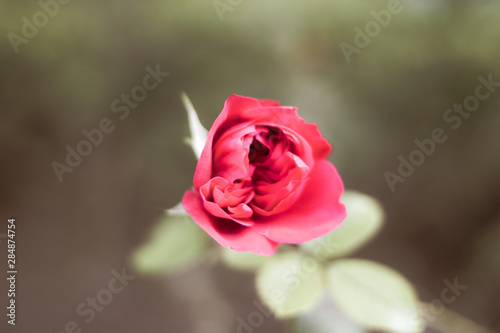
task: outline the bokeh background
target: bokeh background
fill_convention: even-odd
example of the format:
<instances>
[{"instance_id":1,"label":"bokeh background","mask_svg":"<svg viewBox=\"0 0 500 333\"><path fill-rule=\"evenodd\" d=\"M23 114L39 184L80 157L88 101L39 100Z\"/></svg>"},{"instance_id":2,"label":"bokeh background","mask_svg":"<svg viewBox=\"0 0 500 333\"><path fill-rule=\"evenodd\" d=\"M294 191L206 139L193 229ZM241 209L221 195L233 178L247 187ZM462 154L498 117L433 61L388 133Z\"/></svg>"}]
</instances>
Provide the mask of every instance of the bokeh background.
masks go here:
<instances>
[{"instance_id":1,"label":"bokeh background","mask_svg":"<svg viewBox=\"0 0 500 333\"><path fill-rule=\"evenodd\" d=\"M189 134L187 118L179 96L182 90L190 96L203 124L209 128L231 93L276 100L299 107L299 115L318 126L336 149L330 159L341 173L346 187L377 197L386 210L387 221L380 235L369 245L352 256L378 261L399 270L414 284L424 302L439 298L446 279L457 279L469 288L448 308L492 330L500 330L500 91L495 92L454 132L443 120L443 112L475 91L478 75L500 81L500 5L498 1L435 0L401 1L402 10L348 63L339 45L343 42L354 45L355 27L364 28L373 18L369 11L387 9L387 1L362 0L322 1L260 0L220 1L231 9L219 16L213 0L169 1L92 0L61 3L58 12L15 52L7 36L11 32L21 35L24 15L30 20L41 8L37 1L0 1L0 191L1 233L6 233L7 217L17 218L18 266L18 315L16 328L7 326L2 314L1 332L63 332L67 321L76 321L84 332L100 333L165 332L236 332L235 318L253 311L256 297L252 276L216 265L204 265L170 277L137 277L88 325L74 312L77 306L106 286L112 275L111 270L126 266L133 250L145 241L162 210L177 204L191 183L197 160L183 139ZM392 193L384 177L384 171L397 171L399 154L406 157L416 147L413 140L428 138L435 127L445 128L449 138ZM84 137L81 131L95 129L103 118L110 118L116 127L71 173L65 173L60 183L51 164L65 161L67 144L74 148ZM141 83L148 67L158 66L170 75L122 120L111 109L111 102ZM269 318L256 332L285 332L288 323ZM0 283L2 308L7 302L5 282ZM0 280L5 281L5 263L1 263ZM6 246L2 241L1 258L6 258Z\"/></svg>"}]
</instances>

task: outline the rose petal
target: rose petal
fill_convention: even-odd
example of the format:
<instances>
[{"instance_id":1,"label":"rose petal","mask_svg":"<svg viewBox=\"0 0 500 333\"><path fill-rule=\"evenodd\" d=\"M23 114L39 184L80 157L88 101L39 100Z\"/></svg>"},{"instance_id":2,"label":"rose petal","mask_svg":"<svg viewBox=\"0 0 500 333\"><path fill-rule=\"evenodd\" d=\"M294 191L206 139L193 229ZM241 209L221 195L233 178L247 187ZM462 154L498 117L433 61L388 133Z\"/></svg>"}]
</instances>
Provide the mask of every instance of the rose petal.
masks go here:
<instances>
[{"instance_id":1,"label":"rose petal","mask_svg":"<svg viewBox=\"0 0 500 333\"><path fill-rule=\"evenodd\" d=\"M230 215L225 210L221 208L220 204L213 201L217 201L217 191L223 190L231 185L227 180L220 177L214 177L208 182L199 189L199 193L202 200L203 205L208 212L217 217L230 220L246 226L250 226L254 224L254 222L249 220L243 220L242 221L243 217ZM247 201L241 199L236 203L233 204L236 206L243 201Z\"/></svg>"},{"instance_id":2,"label":"rose petal","mask_svg":"<svg viewBox=\"0 0 500 333\"><path fill-rule=\"evenodd\" d=\"M232 131L237 124L239 129L255 124L275 126L282 130L295 141L295 149L299 150L298 154L308 165L312 165L312 160L303 155L313 154L314 159L324 159L331 152L331 147L318 130L317 125L308 123L297 115L297 109L294 107L282 107L276 106L277 102L265 100L260 101L256 99L237 95L231 95L226 101L223 109L221 113L215 121L210 130L207 137L207 141L198 162L194 178L194 186L196 191L212 177L212 152L214 141L217 142L221 135L228 131ZM235 172L240 173L242 169L234 169ZM247 124L240 123L252 122Z\"/></svg>"},{"instance_id":3,"label":"rose petal","mask_svg":"<svg viewBox=\"0 0 500 333\"><path fill-rule=\"evenodd\" d=\"M283 213L261 218L255 222L251 228L272 240L281 243L287 243L298 244L315 238L323 235L333 230L342 222L346 215L345 207L339 200L343 190L343 186L342 181L335 168L330 162L323 160L317 162L309 174L310 178L306 182L302 195L299 199L300 204L294 205Z\"/></svg>"},{"instance_id":4,"label":"rose petal","mask_svg":"<svg viewBox=\"0 0 500 333\"><path fill-rule=\"evenodd\" d=\"M269 256L275 253L279 243L272 241L248 227L242 226L234 222L214 217L207 213L204 208L201 197L194 191L190 190L185 192L182 203L187 212L194 220L198 225L221 245L241 252L248 251L256 254Z\"/></svg>"},{"instance_id":5,"label":"rose petal","mask_svg":"<svg viewBox=\"0 0 500 333\"><path fill-rule=\"evenodd\" d=\"M234 207L228 207L228 210L233 218L241 219L244 218L250 218L253 214L253 210L246 204L242 203Z\"/></svg>"},{"instance_id":6,"label":"rose petal","mask_svg":"<svg viewBox=\"0 0 500 333\"><path fill-rule=\"evenodd\" d=\"M245 97L233 94L226 101L223 110L217 118L209 131L206 142L197 165L193 181L195 190L197 190L207 182L209 181L212 176L212 152L214 141L216 142L220 136L235 125L242 122L239 115L242 111L261 107L276 104L276 102L268 101L265 100L261 102L254 98Z\"/></svg>"},{"instance_id":7,"label":"rose petal","mask_svg":"<svg viewBox=\"0 0 500 333\"><path fill-rule=\"evenodd\" d=\"M266 107L270 107L279 106L280 104L281 103L273 100L259 100L261 106Z\"/></svg>"},{"instance_id":8,"label":"rose petal","mask_svg":"<svg viewBox=\"0 0 500 333\"><path fill-rule=\"evenodd\" d=\"M250 187L244 189L234 190L222 189L217 187L212 191L214 202L223 208L228 207L232 207L236 206L241 203L246 203L251 200L253 196L252 192L252 188Z\"/></svg>"},{"instance_id":9,"label":"rose petal","mask_svg":"<svg viewBox=\"0 0 500 333\"><path fill-rule=\"evenodd\" d=\"M228 222L232 222L240 224L247 227L254 225L254 222L245 218L237 216L233 216L232 214L229 214L225 211L218 205L215 203L201 199L203 200L203 205L207 212L217 217L228 220ZM253 215L253 210L252 213Z\"/></svg>"},{"instance_id":10,"label":"rose petal","mask_svg":"<svg viewBox=\"0 0 500 333\"><path fill-rule=\"evenodd\" d=\"M264 107L256 109L250 109L242 111L240 115L241 122L252 120L258 120L259 123L264 122L269 125L277 127L287 133L286 129L288 129L305 139L312 149L315 159L323 159L327 157L331 150L331 147L327 140L323 138L316 124L308 123L305 120L298 116L296 107L283 107Z\"/></svg>"},{"instance_id":11,"label":"rose petal","mask_svg":"<svg viewBox=\"0 0 500 333\"><path fill-rule=\"evenodd\" d=\"M226 133L213 144L212 159L212 171L213 175L220 176L233 183L237 179L245 179L249 173L249 168L248 151L251 144L251 137L256 131L255 126L240 126L243 128L237 127L230 132Z\"/></svg>"}]
</instances>

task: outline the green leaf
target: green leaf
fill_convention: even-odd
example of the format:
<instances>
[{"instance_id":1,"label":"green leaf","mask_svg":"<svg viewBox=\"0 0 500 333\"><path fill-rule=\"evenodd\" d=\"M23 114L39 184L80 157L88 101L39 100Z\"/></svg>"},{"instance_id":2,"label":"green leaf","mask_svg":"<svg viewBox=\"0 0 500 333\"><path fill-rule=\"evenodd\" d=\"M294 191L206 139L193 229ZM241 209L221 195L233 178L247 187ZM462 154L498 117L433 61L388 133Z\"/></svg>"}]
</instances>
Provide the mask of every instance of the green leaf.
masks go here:
<instances>
[{"instance_id":1,"label":"green leaf","mask_svg":"<svg viewBox=\"0 0 500 333\"><path fill-rule=\"evenodd\" d=\"M226 248L222 248L222 259L223 263L229 267L237 270L246 271L253 271L257 269L267 261L270 257L259 255L257 255L250 252L238 252L231 249Z\"/></svg>"},{"instance_id":2,"label":"green leaf","mask_svg":"<svg viewBox=\"0 0 500 333\"><path fill-rule=\"evenodd\" d=\"M191 134L191 137L186 139L187 143L191 146L196 156L199 160L203 149L207 140L208 131L204 128L199 119L197 113L192 104L186 93L182 92L181 94L181 98L188 115L189 126Z\"/></svg>"},{"instance_id":3,"label":"green leaf","mask_svg":"<svg viewBox=\"0 0 500 333\"><path fill-rule=\"evenodd\" d=\"M381 205L373 198L367 195L358 192L350 191L346 191L340 200L346 205L347 217L338 228L326 235L300 245L305 251L314 255L319 260L324 260L330 258L342 257L354 252L360 248L373 238L379 231L383 223L384 215Z\"/></svg>"},{"instance_id":4,"label":"green leaf","mask_svg":"<svg viewBox=\"0 0 500 333\"><path fill-rule=\"evenodd\" d=\"M345 314L365 327L371 329L400 333L419 333L423 331L423 322L418 310L418 298L412 285L399 273L383 265L366 260L354 259L341 259L331 264L327 270L329 289L336 303Z\"/></svg>"},{"instance_id":5,"label":"green leaf","mask_svg":"<svg viewBox=\"0 0 500 333\"><path fill-rule=\"evenodd\" d=\"M307 313L300 316L297 325L297 333L312 333L310 332L319 333L343 333L347 332L352 333L366 333L366 330L360 325L342 313L334 302L330 294L327 290L324 290L319 301L317 303L312 310Z\"/></svg>"},{"instance_id":6,"label":"green leaf","mask_svg":"<svg viewBox=\"0 0 500 333\"><path fill-rule=\"evenodd\" d=\"M303 313L312 307L320 295L323 288L321 278L321 265L313 258L304 256L297 252L288 252L271 256L257 273L256 281L257 291L259 296L265 305L271 309L277 318L289 318Z\"/></svg>"},{"instance_id":7,"label":"green leaf","mask_svg":"<svg viewBox=\"0 0 500 333\"><path fill-rule=\"evenodd\" d=\"M169 213L157 223L151 233L150 239L132 254L132 263L137 272L150 275L164 273L172 273L185 268L195 263L203 255L208 238L201 228L200 229L188 215L182 214L182 210L169 210L170 214Z\"/></svg>"}]
</instances>

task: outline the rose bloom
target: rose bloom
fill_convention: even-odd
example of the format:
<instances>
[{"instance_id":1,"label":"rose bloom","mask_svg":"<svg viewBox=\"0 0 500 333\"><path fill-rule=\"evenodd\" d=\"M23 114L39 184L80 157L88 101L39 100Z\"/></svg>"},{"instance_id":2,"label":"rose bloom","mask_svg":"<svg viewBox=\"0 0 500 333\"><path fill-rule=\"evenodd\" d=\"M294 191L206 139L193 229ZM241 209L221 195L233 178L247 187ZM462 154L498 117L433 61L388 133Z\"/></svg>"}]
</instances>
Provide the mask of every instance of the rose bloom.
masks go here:
<instances>
[{"instance_id":1,"label":"rose bloom","mask_svg":"<svg viewBox=\"0 0 500 333\"><path fill-rule=\"evenodd\" d=\"M346 216L346 210L339 200L343 190L343 183L334 166L326 160L331 150L330 144L323 138L316 125L307 123L297 115L297 108L280 106L278 102L233 95L226 100L224 108L210 130L194 175L194 190L187 191L181 203L194 221L221 245L237 251L248 251L262 255L272 255L280 243L299 244L326 234L336 228Z\"/></svg>"}]
</instances>

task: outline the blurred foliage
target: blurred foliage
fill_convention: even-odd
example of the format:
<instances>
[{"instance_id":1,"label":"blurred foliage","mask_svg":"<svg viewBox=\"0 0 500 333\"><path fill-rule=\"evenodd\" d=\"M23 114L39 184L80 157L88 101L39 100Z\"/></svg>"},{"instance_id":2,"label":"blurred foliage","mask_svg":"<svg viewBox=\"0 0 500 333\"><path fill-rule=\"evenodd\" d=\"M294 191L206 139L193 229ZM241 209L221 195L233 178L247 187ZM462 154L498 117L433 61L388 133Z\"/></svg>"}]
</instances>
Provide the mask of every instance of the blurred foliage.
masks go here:
<instances>
[{"instance_id":1,"label":"blurred foliage","mask_svg":"<svg viewBox=\"0 0 500 333\"><path fill-rule=\"evenodd\" d=\"M256 278L256 283L257 291L261 299L273 312L279 318L288 318L296 316L310 309L318 300L321 294L323 287L321 281L321 271L318 263L314 259L305 257L296 252L288 252L280 254L275 254L266 262L258 272Z\"/></svg>"},{"instance_id":2,"label":"blurred foliage","mask_svg":"<svg viewBox=\"0 0 500 333\"><path fill-rule=\"evenodd\" d=\"M196 157L199 159L204 147L207 140L208 131L204 128L199 119L197 113L192 104L188 96L184 92L180 95L188 115L188 119L191 136L185 139L186 143L191 146Z\"/></svg>"},{"instance_id":3,"label":"blurred foliage","mask_svg":"<svg viewBox=\"0 0 500 333\"><path fill-rule=\"evenodd\" d=\"M204 255L208 242L209 238L203 230L194 225L192 220L188 216L182 215L170 215L168 214L160 220L151 232L151 237L144 245L136 250L132 257L132 264L136 271L143 274L160 274L175 273L184 269L204 259Z\"/></svg>"},{"instance_id":4,"label":"blurred foliage","mask_svg":"<svg viewBox=\"0 0 500 333\"><path fill-rule=\"evenodd\" d=\"M258 255L248 252L238 252L231 249L222 249L222 262L229 267L233 269L245 271L254 271L256 270L269 260L269 257Z\"/></svg>"},{"instance_id":5,"label":"blurred foliage","mask_svg":"<svg viewBox=\"0 0 500 333\"><path fill-rule=\"evenodd\" d=\"M383 210L379 203L373 198L367 195L353 191L345 191L341 199L347 210L347 216L341 225L327 235L299 245L309 253L325 259L339 257L351 254L360 248L373 238L378 232L382 226L384 215Z\"/></svg>"},{"instance_id":6,"label":"blurred foliage","mask_svg":"<svg viewBox=\"0 0 500 333\"><path fill-rule=\"evenodd\" d=\"M418 298L413 286L399 273L383 265L371 261L356 259L343 259L332 263L328 268L328 277L329 287L335 302L344 313L368 328L398 333L415 333L422 332L424 328L424 323L418 311Z\"/></svg>"}]
</instances>

